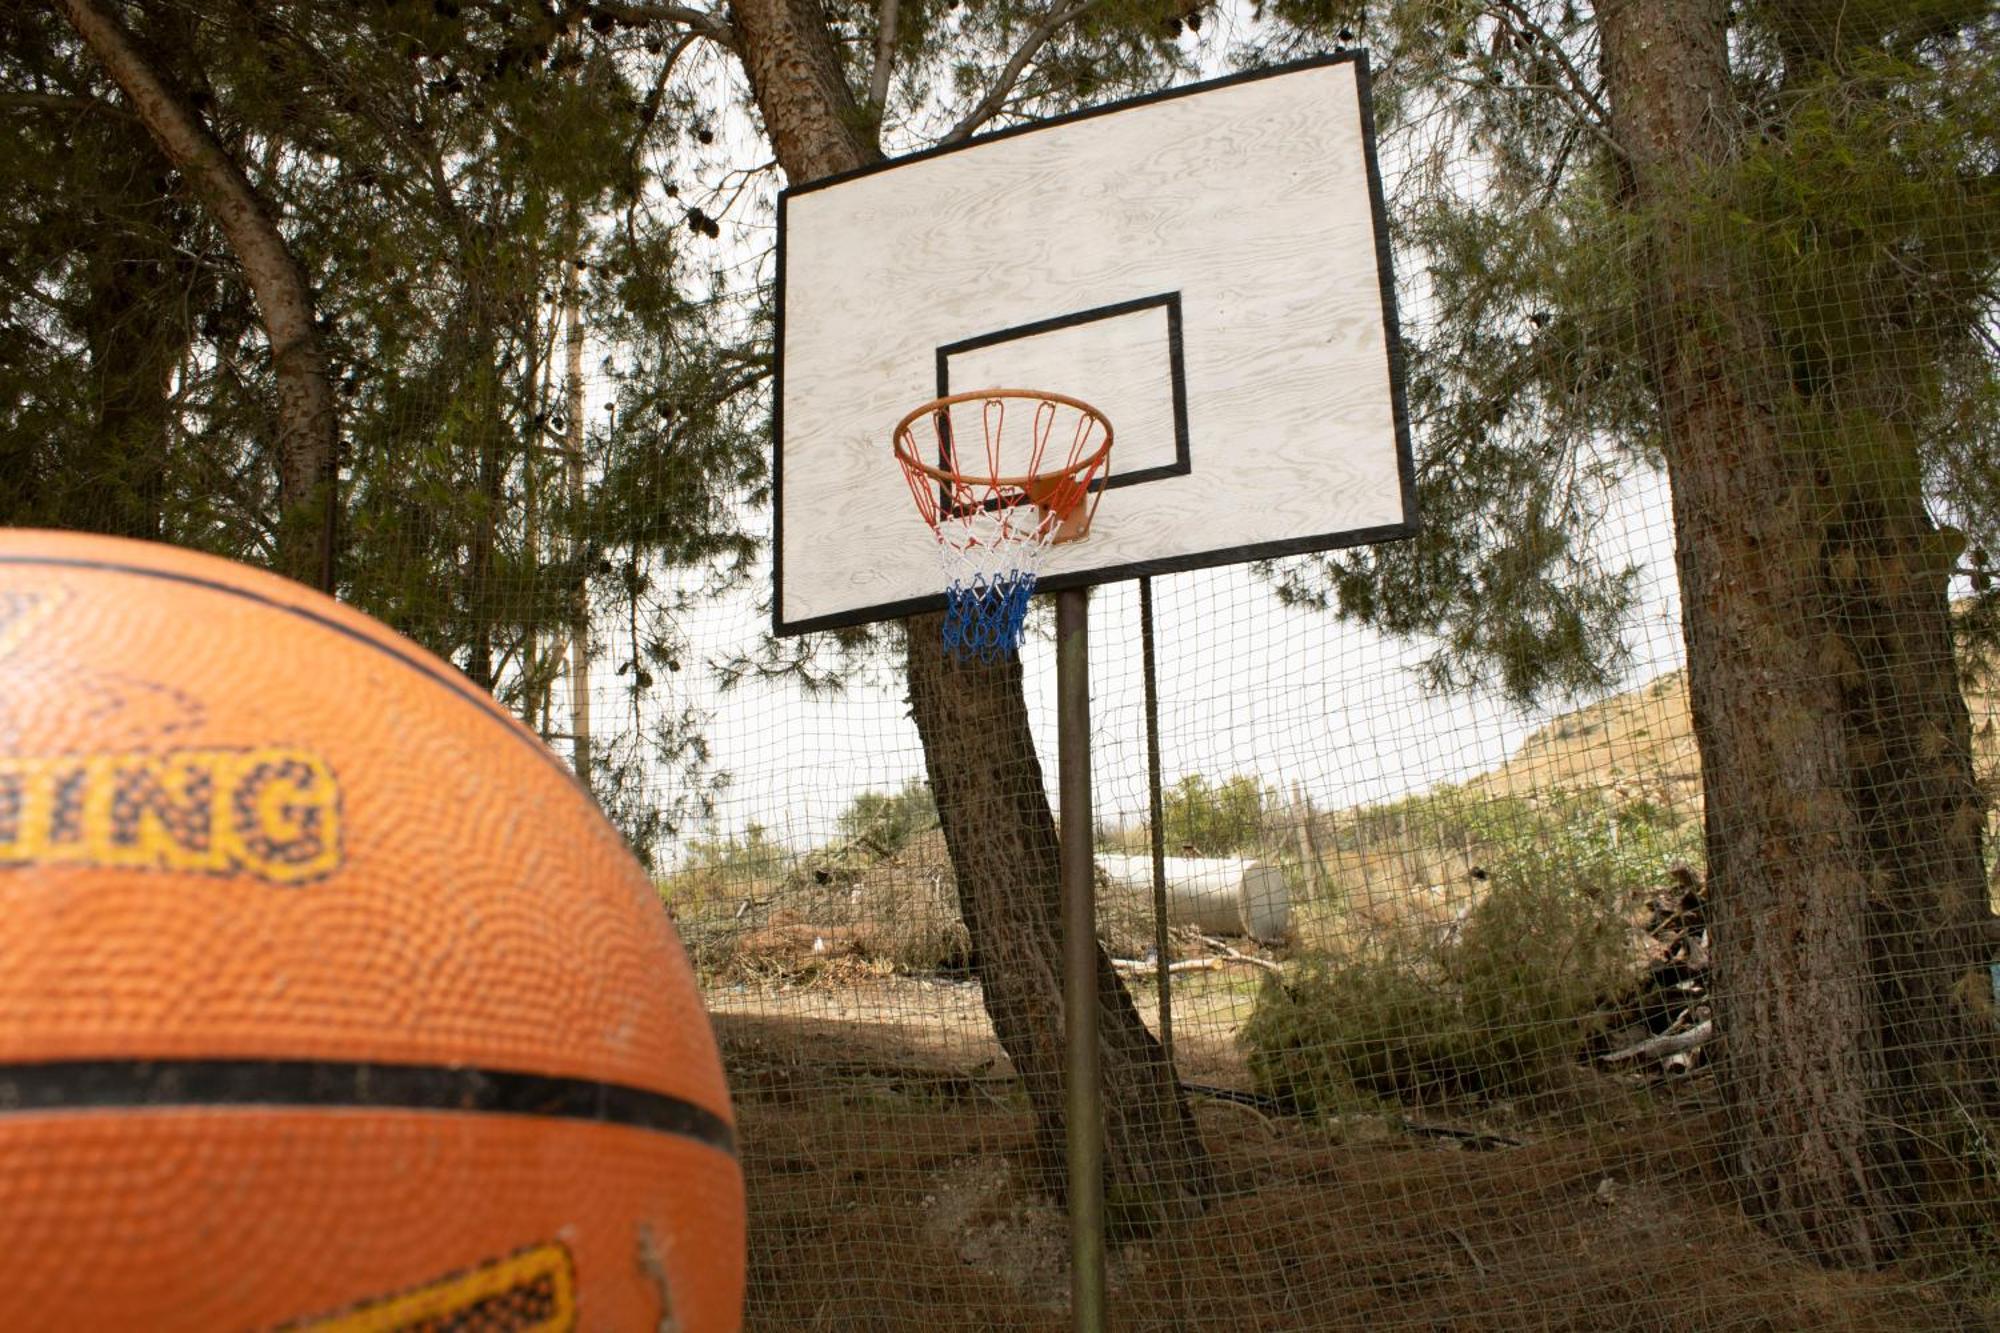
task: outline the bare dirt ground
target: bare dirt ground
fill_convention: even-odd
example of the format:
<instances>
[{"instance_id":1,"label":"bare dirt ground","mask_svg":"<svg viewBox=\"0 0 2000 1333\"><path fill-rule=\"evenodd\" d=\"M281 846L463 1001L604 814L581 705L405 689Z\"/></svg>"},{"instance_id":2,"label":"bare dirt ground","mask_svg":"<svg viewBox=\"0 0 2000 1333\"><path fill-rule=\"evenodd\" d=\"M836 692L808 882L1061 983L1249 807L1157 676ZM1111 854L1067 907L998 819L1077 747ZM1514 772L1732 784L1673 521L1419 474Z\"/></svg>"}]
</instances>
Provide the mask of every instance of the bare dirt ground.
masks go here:
<instances>
[{"instance_id":1,"label":"bare dirt ground","mask_svg":"<svg viewBox=\"0 0 2000 1333\"><path fill-rule=\"evenodd\" d=\"M703 998L719 1031L745 1034L743 1054L767 1074L777 1068L820 1069L877 1060L992 1072L1002 1082L1008 1077L1004 1058L986 1015L979 983L865 973L850 981L837 973L812 985L723 986L710 989ZM1250 1085L1234 1036L1250 1015L1260 972L1177 975L1172 996L1176 1064L1184 1080L1248 1089ZM1151 1031L1158 1033L1157 990L1142 983L1133 985L1134 998Z\"/></svg>"},{"instance_id":2,"label":"bare dirt ground","mask_svg":"<svg viewBox=\"0 0 2000 1333\"><path fill-rule=\"evenodd\" d=\"M1488 1140L1435 1135L1388 1116L1317 1125L1210 1098L1197 1098L1197 1120L1222 1182L1219 1197L1192 1227L1113 1248L1110 1289L1115 1328L1129 1330L1505 1329L1828 1330L2000 1328L2000 1312L1957 1305L1947 1290L1896 1274L1829 1273L1788 1255L1746 1220L1726 1192L1714 1153L1723 1128L1699 1080L1647 1091L1579 1071L1576 1086L1548 1104L1478 1121ZM876 978L857 984L715 991L710 998L737 1099L751 1214L751 1330L1057 1330L1067 1327L1067 1230L1062 1212L1019 1177L1030 1124L970 983ZM1250 1006L1243 987L1224 979L1186 988L1175 1007L1184 1078L1245 1087L1231 1020Z\"/></svg>"}]
</instances>

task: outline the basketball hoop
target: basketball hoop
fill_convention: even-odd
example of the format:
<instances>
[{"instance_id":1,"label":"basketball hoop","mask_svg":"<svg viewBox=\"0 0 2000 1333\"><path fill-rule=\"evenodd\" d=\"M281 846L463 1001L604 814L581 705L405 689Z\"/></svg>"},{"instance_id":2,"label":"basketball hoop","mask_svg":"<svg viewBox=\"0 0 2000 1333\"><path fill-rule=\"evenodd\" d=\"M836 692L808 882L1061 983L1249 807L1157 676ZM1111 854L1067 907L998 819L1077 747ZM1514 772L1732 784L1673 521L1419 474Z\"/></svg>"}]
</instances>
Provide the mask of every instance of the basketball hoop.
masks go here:
<instances>
[{"instance_id":1,"label":"basketball hoop","mask_svg":"<svg viewBox=\"0 0 2000 1333\"><path fill-rule=\"evenodd\" d=\"M1047 391L987 389L941 397L910 412L894 428L894 450L920 513L936 534L946 585L947 606L943 628L943 648L959 660L990 663L1016 651L1045 549L1086 536L1096 507L1112 441L1112 426L1101 412L1078 399ZM1006 435L1009 405L1028 418L1025 434Z\"/></svg>"}]
</instances>

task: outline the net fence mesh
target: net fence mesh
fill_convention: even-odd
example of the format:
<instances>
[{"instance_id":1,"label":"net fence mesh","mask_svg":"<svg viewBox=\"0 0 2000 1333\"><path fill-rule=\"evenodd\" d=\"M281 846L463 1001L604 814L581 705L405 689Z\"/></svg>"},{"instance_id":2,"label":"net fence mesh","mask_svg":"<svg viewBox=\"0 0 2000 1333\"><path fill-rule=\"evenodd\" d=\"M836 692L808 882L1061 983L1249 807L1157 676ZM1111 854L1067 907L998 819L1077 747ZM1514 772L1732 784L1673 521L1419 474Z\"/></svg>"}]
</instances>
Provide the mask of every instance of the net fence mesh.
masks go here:
<instances>
[{"instance_id":1,"label":"net fence mesh","mask_svg":"<svg viewBox=\"0 0 2000 1333\"><path fill-rule=\"evenodd\" d=\"M1992 686L1996 221L1989 23L1873 43L1868 58L1795 59L1831 28L1781 5L1730 40L1738 71L1778 112L1739 152L1735 194L1674 193L1597 100L1620 55L1574 5L1477 5L1458 49L1418 43L1424 5L1369 31L1405 59L1383 134L1426 538L1411 554L1304 556L1152 580L1166 919L1157 919L1140 585L1105 584L1089 597L1090 733L1115 1326L1128 1329L1965 1328L2000 1321L2000 945L1989 878L1999 693ZM471 145L462 207L519 242L504 266L352 248L373 233L335 146L246 131L322 286L341 389L340 595L451 659L575 764L654 877L699 975L734 1095L750 1215L748 1327L765 1330L1063 1329L1070 1285L1062 1142L1053 616L1037 598L1016 664L946 663L933 619L800 640L768 639L771 201L781 181L754 129L726 129L748 86L720 47L660 78L681 192L647 216L567 214L512 177L487 190ZM4 300L6 521L148 534L266 564L280 523L264 344L227 250L167 180L164 197L56 245L15 218ZM100 264L120 247L199 261L158 275L193 325L160 347ZM1492 130L1533 83L1577 104L1583 128ZM1241 59L1274 59L1333 41L1333 30L1282 34L1236 15ZM1407 90L1423 82L1484 103L1489 138ZM1722 376L1749 407L1734 425L1702 415L1700 384ZM665 58L636 18L628 36L636 99ZM24 109L50 96L23 45L4 66ZM168 299L126 276L141 314ZM81 190L49 165L35 189ZM1711 763L1691 721L1691 666Z\"/></svg>"}]
</instances>

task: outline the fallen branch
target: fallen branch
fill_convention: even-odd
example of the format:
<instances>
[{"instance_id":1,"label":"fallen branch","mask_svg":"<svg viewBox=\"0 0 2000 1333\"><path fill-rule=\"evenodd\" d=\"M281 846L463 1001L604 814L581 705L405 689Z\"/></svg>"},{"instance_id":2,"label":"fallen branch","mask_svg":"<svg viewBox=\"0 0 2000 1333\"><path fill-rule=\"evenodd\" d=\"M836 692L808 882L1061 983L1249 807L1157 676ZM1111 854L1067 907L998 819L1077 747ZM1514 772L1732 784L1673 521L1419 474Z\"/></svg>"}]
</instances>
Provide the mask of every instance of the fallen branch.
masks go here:
<instances>
[{"instance_id":1,"label":"fallen branch","mask_svg":"<svg viewBox=\"0 0 2000 1333\"><path fill-rule=\"evenodd\" d=\"M1284 1114L1277 1100L1267 1095L1237 1090L1183 1082L1179 1085L1182 1093L1206 1099L1216 1105L1238 1109L1256 1118L1274 1138L1278 1132L1272 1117Z\"/></svg>"},{"instance_id":2,"label":"fallen branch","mask_svg":"<svg viewBox=\"0 0 2000 1333\"><path fill-rule=\"evenodd\" d=\"M1230 960L1212 957L1181 960L1170 963L1166 969L1170 974L1183 972L1216 970L1227 965ZM1122 974L1158 975L1158 963L1148 960L1112 959L1113 969Z\"/></svg>"},{"instance_id":3,"label":"fallen branch","mask_svg":"<svg viewBox=\"0 0 2000 1333\"><path fill-rule=\"evenodd\" d=\"M1486 1274L1487 1269L1464 1232L1457 1227L1447 1225L1442 1228L1443 1232L1456 1240L1474 1264L1476 1270L1482 1275Z\"/></svg>"},{"instance_id":4,"label":"fallen branch","mask_svg":"<svg viewBox=\"0 0 2000 1333\"><path fill-rule=\"evenodd\" d=\"M1185 959L1170 963L1167 968L1169 974L1185 972L1219 970L1233 964L1245 964L1281 973L1279 964L1237 953L1233 956ZM1157 975L1158 963L1146 960L1112 959L1111 963L1115 971L1122 974Z\"/></svg>"},{"instance_id":5,"label":"fallen branch","mask_svg":"<svg viewBox=\"0 0 2000 1333\"><path fill-rule=\"evenodd\" d=\"M1606 1053L1598 1058L1604 1063L1613 1064L1641 1058L1661 1058L1692 1049L1705 1043L1713 1036L1713 1019L1700 1022L1686 1031L1653 1037L1617 1051Z\"/></svg>"},{"instance_id":6,"label":"fallen branch","mask_svg":"<svg viewBox=\"0 0 2000 1333\"><path fill-rule=\"evenodd\" d=\"M1220 951L1227 958L1264 968L1278 975L1282 975L1282 968L1278 963L1243 953L1224 941L1204 934L1199 936L1202 942Z\"/></svg>"}]
</instances>

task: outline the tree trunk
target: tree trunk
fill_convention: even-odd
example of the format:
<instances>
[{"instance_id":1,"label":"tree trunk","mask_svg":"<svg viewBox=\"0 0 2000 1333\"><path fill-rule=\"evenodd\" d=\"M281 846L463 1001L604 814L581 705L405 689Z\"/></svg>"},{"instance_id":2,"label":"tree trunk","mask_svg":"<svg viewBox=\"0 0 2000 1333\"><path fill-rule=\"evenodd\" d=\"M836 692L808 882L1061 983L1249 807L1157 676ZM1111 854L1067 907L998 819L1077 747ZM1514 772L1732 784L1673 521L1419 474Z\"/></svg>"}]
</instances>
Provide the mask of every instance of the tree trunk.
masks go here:
<instances>
[{"instance_id":1,"label":"tree trunk","mask_svg":"<svg viewBox=\"0 0 2000 1333\"><path fill-rule=\"evenodd\" d=\"M1037 1126L1031 1177L1041 1187L1059 1195L1065 1177L1059 847L1027 716L1019 664L967 668L947 662L940 648L940 615L914 617L906 628L910 698L958 887L959 898L996 1035L1027 1090ZM1107 1218L1114 1235L1134 1235L1201 1208L1213 1190L1211 1167L1174 1072L1100 948L1098 973L1106 1123ZM814 0L733 0L736 44L782 169L796 183L881 160Z\"/></svg>"},{"instance_id":2,"label":"tree trunk","mask_svg":"<svg viewBox=\"0 0 2000 1333\"><path fill-rule=\"evenodd\" d=\"M878 143L865 132L866 119L845 79L837 51L827 31L824 7L815 0L733 0L731 11L738 52L779 165L791 182L800 183L883 160Z\"/></svg>"},{"instance_id":3,"label":"tree trunk","mask_svg":"<svg viewBox=\"0 0 2000 1333\"><path fill-rule=\"evenodd\" d=\"M941 649L938 614L909 621L907 663L912 705L990 1018L1036 1112L1036 1138L1032 1174L1040 1187L1061 1195L1065 1168L1061 909L1058 835L1031 737L1018 660L988 667L955 664ZM1098 955L1099 1020L1106 1123L1106 1215L1113 1234L1141 1234L1199 1211L1213 1188L1209 1163L1171 1065L1099 946Z\"/></svg>"},{"instance_id":4,"label":"tree trunk","mask_svg":"<svg viewBox=\"0 0 2000 1333\"><path fill-rule=\"evenodd\" d=\"M1726 1040L1722 1079L1731 1115L1730 1168L1747 1207L1780 1237L1827 1262L1870 1267L1894 1256L1916 1197L1922 1113L1982 1055L1959 986L1977 962L1982 804L1972 778L1968 721L1952 658L1943 568L1914 469L1854 468L1799 430L1784 359L1713 186L1723 182L1738 148L1722 0L1612 0L1599 8L1604 76L1637 214L1644 220L1647 333L1673 501L1693 718L1703 766L1718 1025Z\"/></svg>"},{"instance_id":5,"label":"tree trunk","mask_svg":"<svg viewBox=\"0 0 2000 1333\"><path fill-rule=\"evenodd\" d=\"M281 572L331 591L334 584L335 471L338 431L336 407L315 322L310 285L258 193L182 95L152 63L101 0L57 0L60 9L113 82L117 84L165 155L183 174L232 248L257 301L272 353L277 390L278 460L280 507L277 566Z\"/></svg>"},{"instance_id":6,"label":"tree trunk","mask_svg":"<svg viewBox=\"0 0 2000 1333\"><path fill-rule=\"evenodd\" d=\"M161 540L170 442L172 378L192 339L185 305L194 265L165 241L153 247L133 246L133 235L182 236L182 217L162 176L166 165L133 125L129 167L133 181L158 186L156 193L115 208L113 217L92 219L83 246L88 296L81 310L96 409L91 435L82 454L64 468L53 521L63 527L147 540Z\"/></svg>"},{"instance_id":7,"label":"tree trunk","mask_svg":"<svg viewBox=\"0 0 2000 1333\"><path fill-rule=\"evenodd\" d=\"M573 770L587 791L592 790L592 746L589 651L590 631L587 543L579 536L572 536L567 556L573 568L574 589L571 596L568 663ZM584 495L584 393L583 364L585 341L577 265L581 260L569 260L563 298L567 325L565 456L568 500L572 526L581 519Z\"/></svg>"},{"instance_id":8,"label":"tree trunk","mask_svg":"<svg viewBox=\"0 0 2000 1333\"><path fill-rule=\"evenodd\" d=\"M502 408L493 336L481 323L473 337L471 434L473 438L475 488L473 494L465 594L468 623L467 677L488 693L495 693L498 683L494 660L494 641L502 591L495 570L504 467L501 456Z\"/></svg>"}]
</instances>

